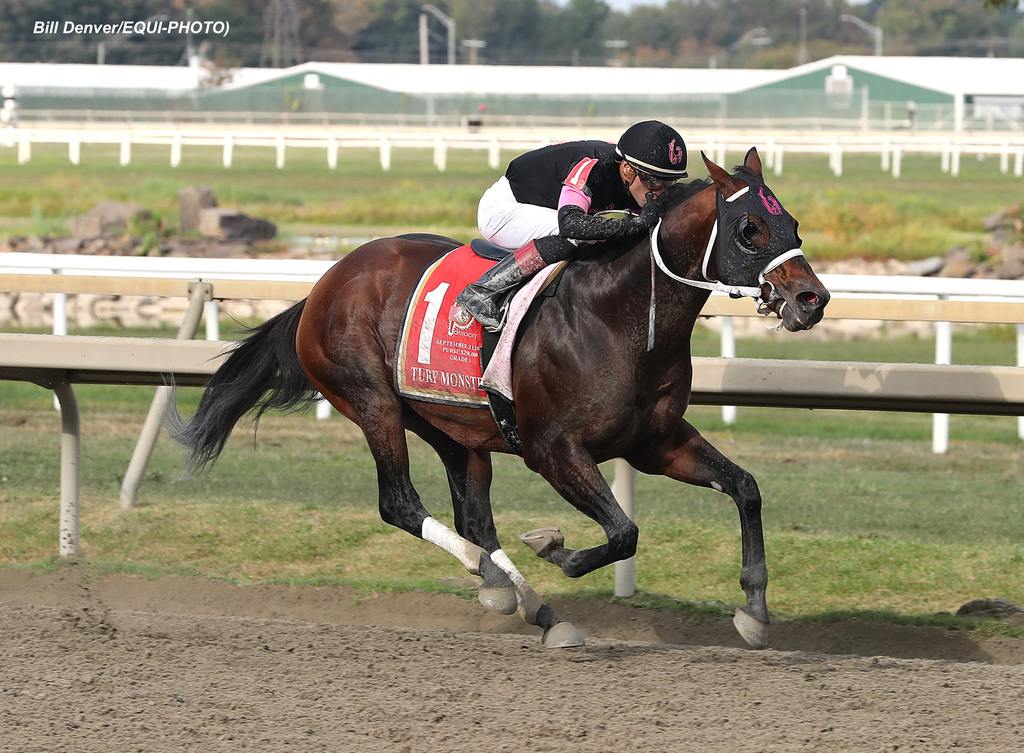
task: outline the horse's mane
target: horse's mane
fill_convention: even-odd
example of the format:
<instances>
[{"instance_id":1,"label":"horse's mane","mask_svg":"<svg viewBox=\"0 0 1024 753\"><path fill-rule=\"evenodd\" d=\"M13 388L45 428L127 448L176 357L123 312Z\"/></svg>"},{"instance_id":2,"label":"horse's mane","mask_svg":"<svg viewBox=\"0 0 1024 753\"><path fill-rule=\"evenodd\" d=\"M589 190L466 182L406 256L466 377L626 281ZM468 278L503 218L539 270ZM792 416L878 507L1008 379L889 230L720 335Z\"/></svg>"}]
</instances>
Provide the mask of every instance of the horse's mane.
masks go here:
<instances>
[{"instance_id":1,"label":"horse's mane","mask_svg":"<svg viewBox=\"0 0 1024 753\"><path fill-rule=\"evenodd\" d=\"M688 200L702 191L711 184L711 181L706 179L696 179L687 183L676 183L672 185L657 198L656 202L661 208L664 214L672 208Z\"/></svg>"},{"instance_id":2,"label":"horse's mane","mask_svg":"<svg viewBox=\"0 0 1024 753\"><path fill-rule=\"evenodd\" d=\"M665 214L672 208L686 201L713 183L708 179L697 179L687 183L676 183L671 186L656 199ZM760 183L764 180L750 168L744 165L739 165L734 167L733 175L737 175L749 179L754 183Z\"/></svg>"}]
</instances>

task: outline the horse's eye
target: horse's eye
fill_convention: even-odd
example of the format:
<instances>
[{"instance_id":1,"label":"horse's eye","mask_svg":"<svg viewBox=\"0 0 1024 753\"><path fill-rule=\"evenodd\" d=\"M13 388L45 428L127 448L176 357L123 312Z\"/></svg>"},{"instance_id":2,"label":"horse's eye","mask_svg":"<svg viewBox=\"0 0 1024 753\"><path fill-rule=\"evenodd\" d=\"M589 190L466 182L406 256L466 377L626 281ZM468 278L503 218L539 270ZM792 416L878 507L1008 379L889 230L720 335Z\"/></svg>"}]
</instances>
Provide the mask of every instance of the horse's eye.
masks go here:
<instances>
[{"instance_id":1,"label":"horse's eye","mask_svg":"<svg viewBox=\"0 0 1024 753\"><path fill-rule=\"evenodd\" d=\"M748 248L753 248L753 242L759 231L758 227L746 217L740 220L739 229L739 238L741 243Z\"/></svg>"}]
</instances>

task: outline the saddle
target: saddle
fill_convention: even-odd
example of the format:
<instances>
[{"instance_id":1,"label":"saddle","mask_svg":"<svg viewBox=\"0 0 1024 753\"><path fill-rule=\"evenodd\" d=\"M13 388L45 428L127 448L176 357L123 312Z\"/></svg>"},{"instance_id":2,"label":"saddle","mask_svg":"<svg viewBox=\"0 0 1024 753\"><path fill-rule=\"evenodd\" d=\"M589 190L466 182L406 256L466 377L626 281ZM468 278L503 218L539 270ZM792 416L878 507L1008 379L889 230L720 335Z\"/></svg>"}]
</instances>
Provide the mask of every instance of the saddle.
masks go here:
<instances>
[{"instance_id":1,"label":"saddle","mask_svg":"<svg viewBox=\"0 0 1024 753\"><path fill-rule=\"evenodd\" d=\"M470 243L470 248L477 256L494 261L500 261L515 250L499 246L487 240L486 239L473 239Z\"/></svg>"}]
</instances>

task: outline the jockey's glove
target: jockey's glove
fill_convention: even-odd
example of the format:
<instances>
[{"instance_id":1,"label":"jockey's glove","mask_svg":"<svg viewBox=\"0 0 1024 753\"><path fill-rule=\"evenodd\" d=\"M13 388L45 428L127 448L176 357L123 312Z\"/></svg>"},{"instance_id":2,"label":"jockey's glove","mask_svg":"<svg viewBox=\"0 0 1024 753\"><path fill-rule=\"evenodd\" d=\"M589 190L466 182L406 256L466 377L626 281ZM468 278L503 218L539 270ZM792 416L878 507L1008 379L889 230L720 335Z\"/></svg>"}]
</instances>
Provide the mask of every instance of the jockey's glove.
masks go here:
<instances>
[{"instance_id":1,"label":"jockey's glove","mask_svg":"<svg viewBox=\"0 0 1024 753\"><path fill-rule=\"evenodd\" d=\"M638 222L638 230L641 232L648 232L656 226L663 215L663 209L655 199L654 193L646 193L646 202L642 208L640 214L635 218Z\"/></svg>"},{"instance_id":2,"label":"jockey's glove","mask_svg":"<svg viewBox=\"0 0 1024 753\"><path fill-rule=\"evenodd\" d=\"M642 235L650 232L662 215L662 209L654 202L648 200L639 214L618 218L610 218L587 214L579 207L572 205L564 206L558 210L559 235L564 238L589 241L611 240Z\"/></svg>"}]
</instances>

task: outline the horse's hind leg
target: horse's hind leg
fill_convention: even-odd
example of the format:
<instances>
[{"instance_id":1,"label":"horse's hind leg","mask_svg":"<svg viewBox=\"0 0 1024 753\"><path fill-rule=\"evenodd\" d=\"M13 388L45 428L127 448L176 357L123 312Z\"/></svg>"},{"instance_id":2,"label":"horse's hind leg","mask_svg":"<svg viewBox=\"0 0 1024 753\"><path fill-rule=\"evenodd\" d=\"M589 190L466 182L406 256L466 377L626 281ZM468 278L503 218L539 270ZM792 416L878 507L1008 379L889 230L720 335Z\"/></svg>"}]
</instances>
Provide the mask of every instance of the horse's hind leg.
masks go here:
<instances>
[{"instance_id":1,"label":"horse's hind leg","mask_svg":"<svg viewBox=\"0 0 1024 753\"><path fill-rule=\"evenodd\" d=\"M492 562L505 573L513 585L520 616L528 624L539 626L544 630L542 641L546 647L570 647L584 645L584 636L570 623L560 619L550 605L543 602L501 547L496 533L489 494L492 477L492 466L489 452L470 450L456 443L431 427L417 427L413 429L434 447L445 465L452 496L456 528L458 533L487 551ZM484 593L488 586L486 579L479 598L484 601Z\"/></svg>"},{"instance_id":2,"label":"horse's hind leg","mask_svg":"<svg viewBox=\"0 0 1024 753\"><path fill-rule=\"evenodd\" d=\"M516 610L516 598L494 599L493 589L511 591L511 584L506 574L492 562L487 552L480 546L468 540L432 517L422 504L419 496L412 484L409 472L409 459L401 406L397 397L382 390L350 403L359 406L357 421L364 434L376 464L379 490L379 509L382 520L436 545L455 557L472 574L481 576L489 586L487 592L481 592L481 602L487 607L509 614Z\"/></svg>"},{"instance_id":3,"label":"horse's hind leg","mask_svg":"<svg viewBox=\"0 0 1024 753\"><path fill-rule=\"evenodd\" d=\"M736 611L734 623L739 633L752 647L763 648L767 645L766 634L769 617L766 601L767 573L761 515L761 494L752 475L728 459L702 437L694 427L682 420L675 434L627 459L640 471L661 474L686 483L712 488L729 495L737 506L741 525L742 557L740 583L747 597L747 604Z\"/></svg>"}]
</instances>

